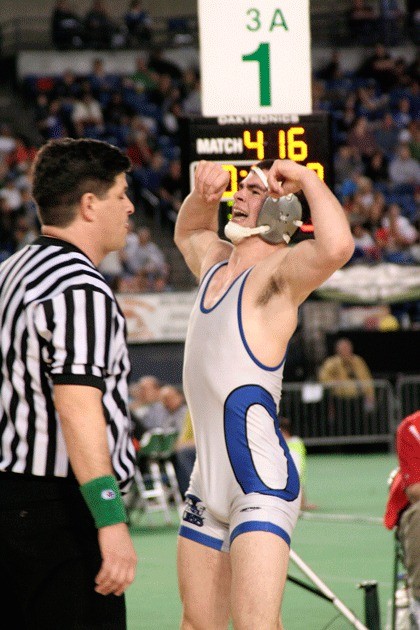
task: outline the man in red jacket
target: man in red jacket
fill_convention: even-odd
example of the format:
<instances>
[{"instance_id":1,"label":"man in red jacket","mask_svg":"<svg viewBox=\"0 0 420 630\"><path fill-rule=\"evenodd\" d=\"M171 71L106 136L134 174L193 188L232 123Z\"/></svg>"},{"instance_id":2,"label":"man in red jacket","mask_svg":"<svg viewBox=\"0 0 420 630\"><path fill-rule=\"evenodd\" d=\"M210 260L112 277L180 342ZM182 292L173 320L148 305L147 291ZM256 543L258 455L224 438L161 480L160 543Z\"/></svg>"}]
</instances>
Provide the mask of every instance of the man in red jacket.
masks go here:
<instances>
[{"instance_id":1,"label":"man in red jacket","mask_svg":"<svg viewBox=\"0 0 420 630\"><path fill-rule=\"evenodd\" d=\"M384 524L389 529L397 528L397 535L402 545L408 580L411 590L411 599L410 606L412 615L417 623L416 627L420 627L420 410L403 419L398 427L396 437L396 444L399 467L391 485L384 518Z\"/></svg>"}]
</instances>

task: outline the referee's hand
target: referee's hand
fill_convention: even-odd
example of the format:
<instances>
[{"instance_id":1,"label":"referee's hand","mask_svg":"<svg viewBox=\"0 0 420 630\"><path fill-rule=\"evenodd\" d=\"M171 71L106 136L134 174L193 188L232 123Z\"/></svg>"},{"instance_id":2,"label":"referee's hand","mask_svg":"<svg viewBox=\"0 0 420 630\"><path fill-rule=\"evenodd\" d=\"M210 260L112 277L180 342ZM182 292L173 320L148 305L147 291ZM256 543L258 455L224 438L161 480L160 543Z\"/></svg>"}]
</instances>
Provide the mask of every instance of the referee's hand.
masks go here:
<instances>
[{"instance_id":1,"label":"referee's hand","mask_svg":"<svg viewBox=\"0 0 420 630\"><path fill-rule=\"evenodd\" d=\"M122 595L135 578L137 562L136 552L126 524L124 522L104 527L98 529L98 539L102 557L102 564L95 580L96 584L95 591L103 595L115 594L116 595Z\"/></svg>"}]
</instances>

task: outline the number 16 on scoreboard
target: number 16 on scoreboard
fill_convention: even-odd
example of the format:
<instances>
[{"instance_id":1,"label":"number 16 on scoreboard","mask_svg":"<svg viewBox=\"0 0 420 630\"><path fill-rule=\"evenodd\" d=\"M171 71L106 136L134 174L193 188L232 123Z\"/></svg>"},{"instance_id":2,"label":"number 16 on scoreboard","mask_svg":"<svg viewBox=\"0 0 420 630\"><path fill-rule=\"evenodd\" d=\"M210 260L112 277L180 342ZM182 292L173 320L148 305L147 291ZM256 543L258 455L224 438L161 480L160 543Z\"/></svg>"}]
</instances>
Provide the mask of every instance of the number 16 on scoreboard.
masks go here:
<instances>
[{"instance_id":1,"label":"number 16 on scoreboard","mask_svg":"<svg viewBox=\"0 0 420 630\"><path fill-rule=\"evenodd\" d=\"M311 89L310 25L309 0L235 0L231 3L224 0L198 0L200 47L200 60L202 83L202 109L205 116L260 114L266 113L287 114L308 114L312 112Z\"/></svg>"}]
</instances>

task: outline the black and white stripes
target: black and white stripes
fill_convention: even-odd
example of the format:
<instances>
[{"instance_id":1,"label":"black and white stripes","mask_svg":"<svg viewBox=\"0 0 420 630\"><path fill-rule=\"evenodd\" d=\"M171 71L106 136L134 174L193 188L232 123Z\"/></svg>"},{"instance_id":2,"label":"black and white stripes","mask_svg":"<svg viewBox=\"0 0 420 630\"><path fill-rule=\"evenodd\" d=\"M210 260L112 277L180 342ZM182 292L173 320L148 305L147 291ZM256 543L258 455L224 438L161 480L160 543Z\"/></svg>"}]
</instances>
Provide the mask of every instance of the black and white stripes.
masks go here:
<instances>
[{"instance_id":1,"label":"black and white stripes","mask_svg":"<svg viewBox=\"0 0 420 630\"><path fill-rule=\"evenodd\" d=\"M64 442L54 408L52 396L52 384L57 383L92 385L103 390L103 406L108 428L108 439L114 469L122 490L132 476L134 454L129 432L129 423L127 380L130 367L125 338L125 321L112 292L100 273L81 251L69 243L41 236L37 241L6 260L0 268L0 470L46 476L67 477L69 467Z\"/></svg>"}]
</instances>

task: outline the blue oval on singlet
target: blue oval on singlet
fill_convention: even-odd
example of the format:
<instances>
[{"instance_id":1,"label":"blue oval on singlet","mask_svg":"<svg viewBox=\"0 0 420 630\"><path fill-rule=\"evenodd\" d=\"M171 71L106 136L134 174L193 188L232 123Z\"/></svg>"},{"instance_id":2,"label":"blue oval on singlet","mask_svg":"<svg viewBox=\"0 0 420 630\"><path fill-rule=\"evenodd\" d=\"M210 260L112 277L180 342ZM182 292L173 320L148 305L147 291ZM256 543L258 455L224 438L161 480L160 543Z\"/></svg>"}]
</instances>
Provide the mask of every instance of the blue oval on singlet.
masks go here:
<instances>
[{"instance_id":1,"label":"blue oval on singlet","mask_svg":"<svg viewBox=\"0 0 420 630\"><path fill-rule=\"evenodd\" d=\"M234 390L226 399L224 409L224 429L228 454L236 478L244 493L248 494L254 492L267 495L275 496L287 501L292 501L297 498L300 488L299 476L288 447L278 425L275 402L271 394L259 385L245 385ZM247 416L249 409L254 405L261 405L272 418L276 434L287 461L287 482L284 488L271 488L266 485L259 475L254 463L247 436Z\"/></svg>"}]
</instances>

